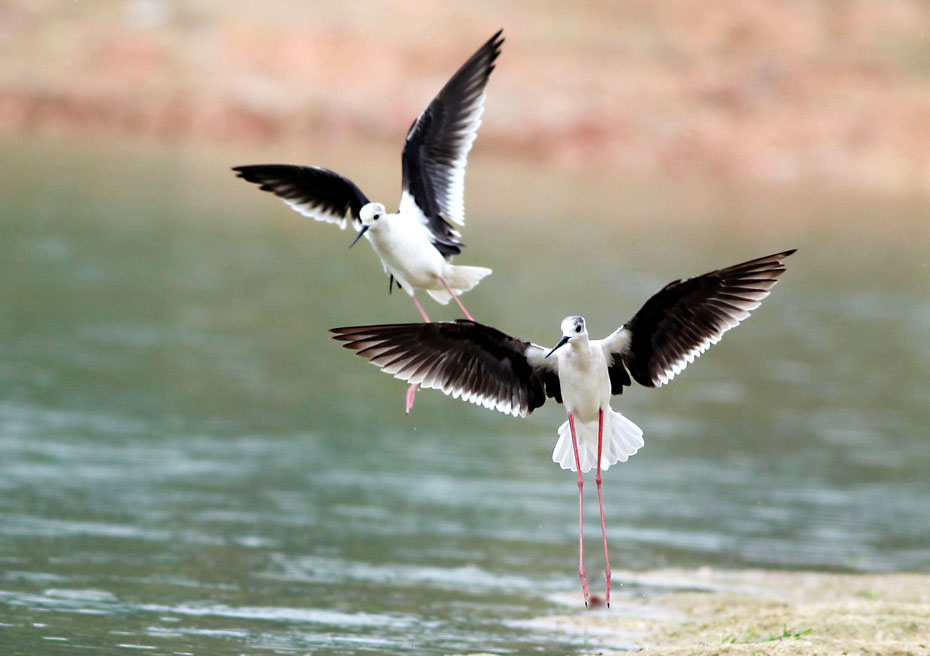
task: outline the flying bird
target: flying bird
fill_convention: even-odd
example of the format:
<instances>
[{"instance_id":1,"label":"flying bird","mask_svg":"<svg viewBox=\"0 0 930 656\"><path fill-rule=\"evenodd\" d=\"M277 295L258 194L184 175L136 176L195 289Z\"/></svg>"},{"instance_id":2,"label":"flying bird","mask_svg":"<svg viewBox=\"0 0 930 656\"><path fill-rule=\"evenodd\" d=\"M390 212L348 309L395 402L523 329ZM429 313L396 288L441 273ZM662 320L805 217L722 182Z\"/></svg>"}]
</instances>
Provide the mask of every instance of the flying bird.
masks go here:
<instances>
[{"instance_id":1,"label":"flying bird","mask_svg":"<svg viewBox=\"0 0 930 656\"><path fill-rule=\"evenodd\" d=\"M346 228L349 216L358 232L350 248L363 236L368 240L389 276L389 294L395 283L410 296L424 321L431 321L414 293L416 287L424 290L443 306L453 298L467 319L473 318L457 296L471 289L492 272L490 268L452 265L452 258L464 247L455 224L464 226L464 185L467 157L477 134L484 108L487 84L504 40L500 29L462 65L409 128L402 154L402 192L398 212L389 214L382 203L370 201L353 181L323 167L274 164L239 166L233 168L237 176L259 185L261 189L275 194L302 215ZM406 394L405 409L408 414L414 403L417 386L412 384Z\"/></svg>"},{"instance_id":2,"label":"flying bird","mask_svg":"<svg viewBox=\"0 0 930 656\"><path fill-rule=\"evenodd\" d=\"M550 398L565 405L569 417L560 427L552 458L564 469L576 471L579 494L579 572L586 607L588 592L583 556L582 473L595 467L606 570L606 601L609 606L611 577L601 487L601 471L634 455L644 444L642 429L610 407L610 399L634 381L646 387L658 387L668 383L729 330L747 318L769 294L786 267L782 261L796 251L790 250L670 283L650 298L631 319L603 339L590 339L584 317L571 315L561 320L561 339L550 349L508 335L492 327L469 320L423 324L398 324L333 328L334 339L397 378L514 416L526 416Z\"/></svg>"},{"instance_id":3,"label":"flying bird","mask_svg":"<svg viewBox=\"0 0 930 656\"><path fill-rule=\"evenodd\" d=\"M350 247L365 236L381 260L385 271L390 277L389 291L395 282L410 296L425 322L430 320L415 295L415 289L423 289L438 302L444 305L454 299L466 317L472 318L458 297L492 272L489 268L451 265L451 259L464 248L456 225L464 226L464 186L467 158L481 122L488 82L503 42L502 31L498 31L461 66L409 128L402 154L402 191L398 212L389 214L382 203L370 201L354 182L333 171L321 167L274 164L239 166L233 168L238 176L276 195L301 214L345 229L350 219L358 233Z\"/></svg>"}]
</instances>

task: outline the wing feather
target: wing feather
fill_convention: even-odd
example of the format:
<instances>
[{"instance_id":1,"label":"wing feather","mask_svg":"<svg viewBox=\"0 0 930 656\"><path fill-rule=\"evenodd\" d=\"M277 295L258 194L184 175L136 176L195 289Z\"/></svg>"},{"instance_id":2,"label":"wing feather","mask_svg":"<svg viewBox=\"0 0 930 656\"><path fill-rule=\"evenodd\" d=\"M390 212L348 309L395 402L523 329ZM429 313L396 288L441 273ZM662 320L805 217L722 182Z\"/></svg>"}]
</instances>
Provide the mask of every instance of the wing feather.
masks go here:
<instances>
[{"instance_id":1,"label":"wing feather","mask_svg":"<svg viewBox=\"0 0 930 656\"><path fill-rule=\"evenodd\" d=\"M369 202L364 193L350 180L330 170L323 168L276 164L239 166L233 168L237 176L258 185L261 190L275 194L296 211L315 220L336 224L343 230L347 224L347 213L351 216L356 228L361 228L359 214L361 207Z\"/></svg>"},{"instance_id":2,"label":"wing feather","mask_svg":"<svg viewBox=\"0 0 930 656\"><path fill-rule=\"evenodd\" d=\"M426 109L413 123L407 135L402 157L403 175L403 191L400 206L400 213L417 213L433 234L436 246L445 256L460 253L459 233L452 224L464 225L464 180L468 154L476 137L484 107L486 86L504 40L499 30L468 59L444 86Z\"/></svg>"},{"instance_id":3,"label":"wing feather","mask_svg":"<svg viewBox=\"0 0 930 656\"><path fill-rule=\"evenodd\" d=\"M452 322L380 325L333 328L334 338L386 372L398 378L428 388L441 390L445 394L516 416L525 416L544 403L547 395L561 401L556 359L546 360L543 347L509 336L493 328L467 320Z\"/></svg>"},{"instance_id":4,"label":"wing feather","mask_svg":"<svg viewBox=\"0 0 930 656\"><path fill-rule=\"evenodd\" d=\"M785 270L783 260L796 251L790 250L753 260L691 278L672 282L648 300L635 316L602 342L609 359L613 394L621 393L623 385L631 385L630 375L640 384L650 387L665 385L711 346L719 341L723 334L747 318L767 296Z\"/></svg>"}]
</instances>

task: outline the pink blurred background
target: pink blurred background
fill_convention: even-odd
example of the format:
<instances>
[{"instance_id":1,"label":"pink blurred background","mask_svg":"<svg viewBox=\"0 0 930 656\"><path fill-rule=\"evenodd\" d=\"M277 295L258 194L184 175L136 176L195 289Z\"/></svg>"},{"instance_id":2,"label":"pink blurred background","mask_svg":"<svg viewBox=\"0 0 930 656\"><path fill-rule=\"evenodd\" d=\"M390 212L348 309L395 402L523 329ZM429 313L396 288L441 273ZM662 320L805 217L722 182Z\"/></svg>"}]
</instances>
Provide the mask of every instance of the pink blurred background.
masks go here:
<instances>
[{"instance_id":1,"label":"pink blurred background","mask_svg":"<svg viewBox=\"0 0 930 656\"><path fill-rule=\"evenodd\" d=\"M476 0L469 2L302 0L263 1L171 0L8 0L0 5L0 130L60 135L110 134L202 143L259 141L309 153L314 144L394 144L399 148L408 125L463 60L500 26L508 39L491 82L479 147L520 161L545 162L615 178L623 175L697 176L780 185L803 182L884 194L930 194L930 4L914 0L797 0L598 2L574 3Z\"/></svg>"}]
</instances>

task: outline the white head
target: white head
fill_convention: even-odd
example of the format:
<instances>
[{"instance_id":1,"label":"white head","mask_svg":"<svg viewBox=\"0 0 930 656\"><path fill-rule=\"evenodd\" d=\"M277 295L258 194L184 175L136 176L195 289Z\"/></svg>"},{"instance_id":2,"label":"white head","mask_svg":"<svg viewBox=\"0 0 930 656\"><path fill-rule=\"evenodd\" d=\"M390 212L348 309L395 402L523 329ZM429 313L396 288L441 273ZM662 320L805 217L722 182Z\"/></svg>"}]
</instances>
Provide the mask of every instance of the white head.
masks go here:
<instances>
[{"instance_id":1,"label":"white head","mask_svg":"<svg viewBox=\"0 0 930 656\"><path fill-rule=\"evenodd\" d=\"M553 349L548 353L546 358L558 349L571 341L576 340L587 339L588 335L584 318L580 316L567 316L562 321L560 325L562 333L562 337Z\"/></svg>"},{"instance_id":2,"label":"white head","mask_svg":"<svg viewBox=\"0 0 930 656\"><path fill-rule=\"evenodd\" d=\"M376 224L386 213L384 205L377 202L369 202L360 209L359 217L363 227L370 227Z\"/></svg>"},{"instance_id":3,"label":"white head","mask_svg":"<svg viewBox=\"0 0 930 656\"><path fill-rule=\"evenodd\" d=\"M382 203L374 202L370 202L363 206L359 212L359 217L362 227L350 245L349 249L370 229L374 228L377 232L377 230L382 218L387 214L385 208Z\"/></svg>"}]
</instances>

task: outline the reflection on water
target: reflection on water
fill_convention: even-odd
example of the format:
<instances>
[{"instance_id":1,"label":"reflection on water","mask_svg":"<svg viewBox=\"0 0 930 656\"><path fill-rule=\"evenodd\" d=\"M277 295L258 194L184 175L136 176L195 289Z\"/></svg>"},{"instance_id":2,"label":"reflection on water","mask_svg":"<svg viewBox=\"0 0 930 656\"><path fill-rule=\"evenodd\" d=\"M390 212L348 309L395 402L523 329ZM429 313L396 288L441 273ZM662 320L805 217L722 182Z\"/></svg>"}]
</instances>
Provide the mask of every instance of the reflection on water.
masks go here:
<instances>
[{"instance_id":1,"label":"reflection on water","mask_svg":"<svg viewBox=\"0 0 930 656\"><path fill-rule=\"evenodd\" d=\"M424 391L411 418L402 414L404 387L331 343L324 329L354 322L416 320L407 298L392 296L371 252L345 250L351 235L306 222L232 177L221 160L175 151L110 152L37 143L7 143L3 160L19 167L0 178L3 206L0 270L0 643L9 651L48 653L145 651L150 653L571 652L629 645L601 644L599 635L550 633L527 620L565 610L566 591L575 591L575 480L549 461L562 409L547 406L523 422ZM908 239L892 239L888 230L818 221L823 212L865 213L862 208L826 206L818 197L791 205L792 220L779 229L769 219L783 209L735 201L676 225L668 194L647 190L631 195L622 224L612 217L611 186L552 185L543 174L516 199L500 181L470 173L470 216L463 263L493 266L497 272L470 295L469 308L480 318L539 343L554 342L562 315L583 312L596 335L611 330L668 280L785 248L800 247L781 283L759 312L665 389L631 389L614 403L645 430L646 448L604 478L614 570L667 566L796 567L871 571L930 570L929 482L930 263L927 234L910 217L927 207L884 208L883 223L898 220ZM600 590L597 521L590 521L588 565L594 591ZM595 197L588 224L564 213ZM643 594L629 585L616 596Z\"/></svg>"}]
</instances>

